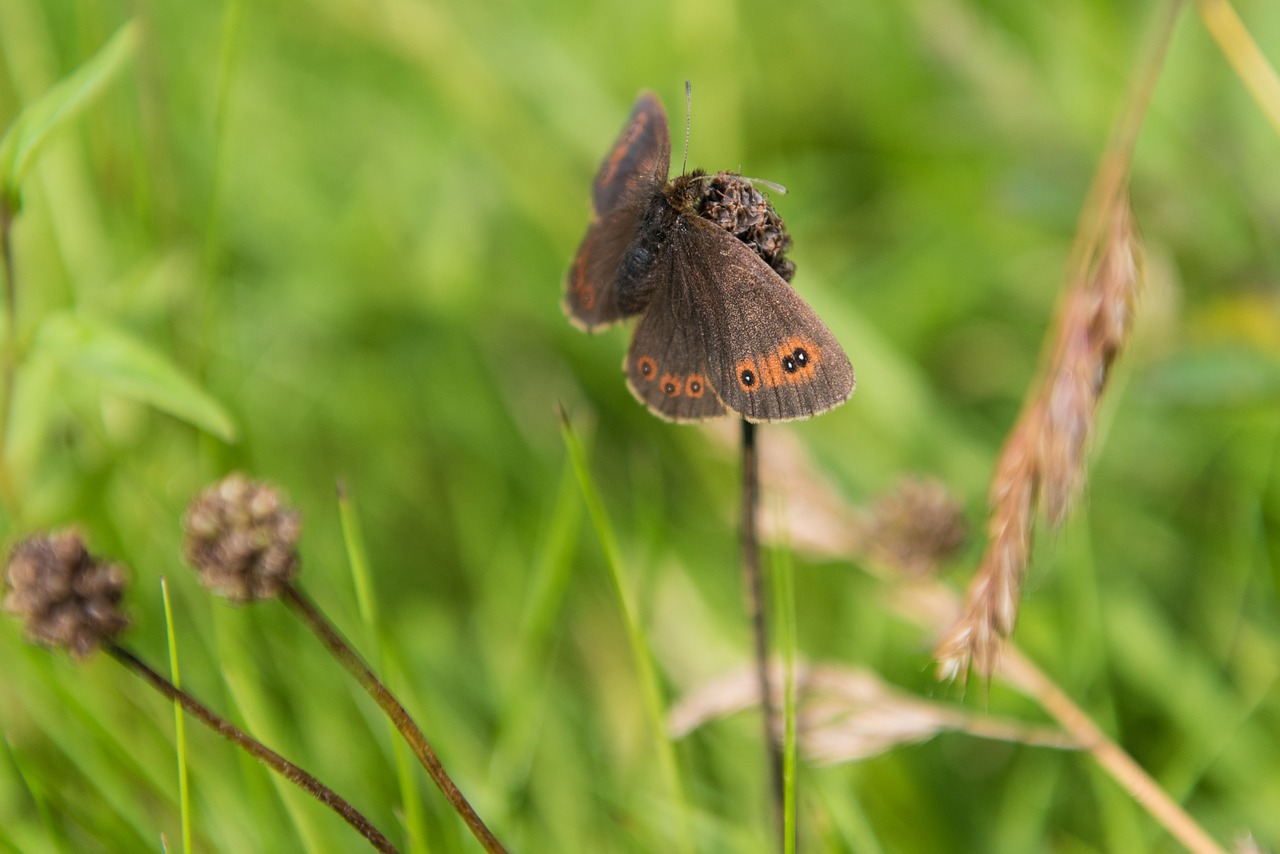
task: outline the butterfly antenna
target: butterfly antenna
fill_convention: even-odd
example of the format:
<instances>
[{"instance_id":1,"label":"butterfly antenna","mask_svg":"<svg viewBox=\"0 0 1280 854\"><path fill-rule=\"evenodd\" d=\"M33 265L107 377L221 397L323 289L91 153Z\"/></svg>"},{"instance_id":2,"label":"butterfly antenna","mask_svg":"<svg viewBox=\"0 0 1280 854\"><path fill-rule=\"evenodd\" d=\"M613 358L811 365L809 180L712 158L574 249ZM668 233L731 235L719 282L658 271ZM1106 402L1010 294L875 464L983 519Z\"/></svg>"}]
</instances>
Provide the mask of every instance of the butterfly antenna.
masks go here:
<instances>
[{"instance_id":1,"label":"butterfly antenna","mask_svg":"<svg viewBox=\"0 0 1280 854\"><path fill-rule=\"evenodd\" d=\"M686 98L686 129L684 149L684 154L682 164L681 175L685 174L687 165L687 159L691 126L691 82L687 79L685 84Z\"/></svg>"},{"instance_id":2,"label":"butterfly antenna","mask_svg":"<svg viewBox=\"0 0 1280 854\"><path fill-rule=\"evenodd\" d=\"M785 186L775 182L765 179L754 178L742 176L744 180L754 185L761 185L780 194L784 195L788 192Z\"/></svg>"}]
</instances>

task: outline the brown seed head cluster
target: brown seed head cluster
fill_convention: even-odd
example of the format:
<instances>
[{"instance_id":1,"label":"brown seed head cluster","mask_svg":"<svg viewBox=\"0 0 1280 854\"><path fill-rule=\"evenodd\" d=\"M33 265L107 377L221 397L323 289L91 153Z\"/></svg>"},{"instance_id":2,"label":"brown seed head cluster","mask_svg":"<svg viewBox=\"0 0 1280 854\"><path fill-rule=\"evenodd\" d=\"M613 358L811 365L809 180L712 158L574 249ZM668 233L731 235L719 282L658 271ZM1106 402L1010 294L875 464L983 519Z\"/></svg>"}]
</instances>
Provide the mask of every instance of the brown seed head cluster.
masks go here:
<instances>
[{"instance_id":1,"label":"brown seed head cluster","mask_svg":"<svg viewBox=\"0 0 1280 854\"><path fill-rule=\"evenodd\" d=\"M735 173L721 172L709 177L699 209L700 215L720 225L753 250L786 281L790 282L795 273L795 264L784 256L793 243L783 222L767 198L760 193L750 181Z\"/></svg>"},{"instance_id":2,"label":"brown seed head cluster","mask_svg":"<svg viewBox=\"0 0 1280 854\"><path fill-rule=\"evenodd\" d=\"M233 474L203 492L193 500L184 517L184 558L196 569L202 583L207 589L237 604L272 598L296 575L299 565L296 545L301 532L301 519L298 511L283 504L279 491L270 484L250 480L239 474Z\"/></svg>"},{"instance_id":3,"label":"brown seed head cluster","mask_svg":"<svg viewBox=\"0 0 1280 854\"><path fill-rule=\"evenodd\" d=\"M32 536L18 544L11 553L6 572L8 591L4 599L4 610L24 618L26 636L32 641L48 647L67 649L76 659L82 659L103 645L111 643L130 623L120 608L128 578L123 565L99 560L88 553L80 536L72 532Z\"/></svg>"},{"instance_id":4,"label":"brown seed head cluster","mask_svg":"<svg viewBox=\"0 0 1280 854\"><path fill-rule=\"evenodd\" d=\"M1052 354L1043 383L1031 390L1026 407L1005 444L991 484L987 551L966 595L964 614L935 650L942 678L963 676L971 666L988 676L996 665L1002 640L1012 633L1017 618L1021 587L1029 559L1036 508L1042 509L1050 526L1060 526L1085 481L1085 455L1096 420L1097 408L1111 368L1128 337L1140 280L1139 252L1128 203L1117 204L1094 274L1067 292L1057 322Z\"/></svg>"},{"instance_id":5,"label":"brown seed head cluster","mask_svg":"<svg viewBox=\"0 0 1280 854\"><path fill-rule=\"evenodd\" d=\"M912 478L904 480L874 504L866 528L868 553L875 559L909 575L919 577L930 573L940 564L956 554L967 538L967 525L960 505L939 481Z\"/></svg>"}]
</instances>

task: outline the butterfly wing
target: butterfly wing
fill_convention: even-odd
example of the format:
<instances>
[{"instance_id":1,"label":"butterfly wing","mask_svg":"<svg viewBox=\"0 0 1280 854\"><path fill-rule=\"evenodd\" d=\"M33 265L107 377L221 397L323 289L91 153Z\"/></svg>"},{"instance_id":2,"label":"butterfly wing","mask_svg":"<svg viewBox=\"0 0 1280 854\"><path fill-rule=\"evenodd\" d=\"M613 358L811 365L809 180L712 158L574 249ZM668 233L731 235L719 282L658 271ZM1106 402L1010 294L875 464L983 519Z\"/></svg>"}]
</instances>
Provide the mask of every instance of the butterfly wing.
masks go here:
<instances>
[{"instance_id":1,"label":"butterfly wing","mask_svg":"<svg viewBox=\"0 0 1280 854\"><path fill-rule=\"evenodd\" d=\"M700 421L725 415L726 410L709 382L704 331L695 307L689 300L687 289L681 288L677 287L658 287L650 304L637 324L624 365L628 387L635 397L662 419L680 422ZM680 275L674 265L660 263L654 274L668 277Z\"/></svg>"},{"instance_id":2,"label":"butterfly wing","mask_svg":"<svg viewBox=\"0 0 1280 854\"><path fill-rule=\"evenodd\" d=\"M652 92L643 92L635 102L629 120L598 172L593 185L591 222L567 276L563 308L572 322L589 331L613 324L625 316L617 301L617 284L619 269L627 249L635 237L649 202L666 182L670 161L670 140L667 118L662 104Z\"/></svg>"},{"instance_id":3,"label":"butterfly wing","mask_svg":"<svg viewBox=\"0 0 1280 854\"><path fill-rule=\"evenodd\" d=\"M847 400L855 388L855 375L847 355L823 322L795 291L749 248L715 224L695 216L681 216L677 233L669 246L670 269L681 271L679 286L687 290L687 298L702 330L708 378L723 404L752 422L801 420L831 409Z\"/></svg>"}]
</instances>

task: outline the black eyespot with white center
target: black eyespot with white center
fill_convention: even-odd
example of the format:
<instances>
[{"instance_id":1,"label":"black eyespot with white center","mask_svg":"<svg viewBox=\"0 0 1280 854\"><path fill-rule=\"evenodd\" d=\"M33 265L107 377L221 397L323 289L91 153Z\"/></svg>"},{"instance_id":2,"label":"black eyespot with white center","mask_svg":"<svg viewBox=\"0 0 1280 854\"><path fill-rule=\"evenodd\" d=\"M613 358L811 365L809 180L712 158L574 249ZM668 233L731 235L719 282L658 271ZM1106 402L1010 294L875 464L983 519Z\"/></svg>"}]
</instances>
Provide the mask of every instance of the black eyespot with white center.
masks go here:
<instances>
[{"instance_id":1,"label":"black eyespot with white center","mask_svg":"<svg viewBox=\"0 0 1280 854\"><path fill-rule=\"evenodd\" d=\"M789 354L782 357L781 362L783 369L788 373L794 373L798 370L800 366L794 356Z\"/></svg>"},{"instance_id":2,"label":"black eyespot with white center","mask_svg":"<svg viewBox=\"0 0 1280 854\"><path fill-rule=\"evenodd\" d=\"M740 375L740 379L743 386L749 388L755 385L756 379L755 375L750 369L744 369Z\"/></svg>"},{"instance_id":3,"label":"black eyespot with white center","mask_svg":"<svg viewBox=\"0 0 1280 854\"><path fill-rule=\"evenodd\" d=\"M804 348L797 347L793 352L792 356L799 367L805 367L809 361L809 356L807 352Z\"/></svg>"}]
</instances>

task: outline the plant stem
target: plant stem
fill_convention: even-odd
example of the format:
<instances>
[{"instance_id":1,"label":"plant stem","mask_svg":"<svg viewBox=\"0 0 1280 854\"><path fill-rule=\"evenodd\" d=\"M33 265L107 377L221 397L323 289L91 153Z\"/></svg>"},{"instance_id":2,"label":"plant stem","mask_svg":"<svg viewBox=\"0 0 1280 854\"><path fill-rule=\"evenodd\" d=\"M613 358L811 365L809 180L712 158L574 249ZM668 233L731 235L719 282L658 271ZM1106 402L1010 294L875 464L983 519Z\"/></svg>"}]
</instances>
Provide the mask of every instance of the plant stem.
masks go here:
<instances>
[{"instance_id":1,"label":"plant stem","mask_svg":"<svg viewBox=\"0 0 1280 854\"><path fill-rule=\"evenodd\" d=\"M17 291L12 243L12 229L15 212L13 204L7 194L0 192L0 272L4 281L4 311L3 326L0 332L3 337L0 353L0 497L12 518L16 520L19 508L10 475L7 445L17 362Z\"/></svg>"},{"instance_id":2,"label":"plant stem","mask_svg":"<svg viewBox=\"0 0 1280 854\"><path fill-rule=\"evenodd\" d=\"M177 757L180 813L183 848L183 854L192 854L193 846L191 808L185 727L185 717L182 712L181 704L175 701L174 706L175 728L175 750ZM175 628L169 592L166 580L162 575L160 581L164 610L170 666L170 678L176 690L181 690L181 680Z\"/></svg>"},{"instance_id":3,"label":"plant stem","mask_svg":"<svg viewBox=\"0 0 1280 854\"><path fill-rule=\"evenodd\" d=\"M636 672L639 688L652 733L654 759L667 788L676 816L670 835L680 851L692 853L694 849L688 818L689 810L685 800L674 748L666 724L663 693L652 652L625 572L622 554L600 492L590 473L582 446L574 432L566 411L558 406L562 433L571 466L604 555L609 576L625 626Z\"/></svg>"},{"instance_id":4,"label":"plant stem","mask_svg":"<svg viewBox=\"0 0 1280 854\"><path fill-rule=\"evenodd\" d=\"M1225 850L1214 841L1128 754L1106 735L1082 709L1046 675L1017 649L1010 645L1005 648L1000 665L1000 674L1006 682L1034 700L1058 722L1099 764L1119 784L1158 822L1189 851L1195 854L1226 854Z\"/></svg>"},{"instance_id":5,"label":"plant stem","mask_svg":"<svg viewBox=\"0 0 1280 854\"><path fill-rule=\"evenodd\" d=\"M773 808L780 839L785 847L785 786L783 752L777 724L777 711L771 690L768 660L768 638L764 587L760 565L759 542L757 527L759 500L759 467L754 424L744 419L742 423L742 567L745 599L754 637L754 648L766 747Z\"/></svg>"},{"instance_id":6,"label":"plant stem","mask_svg":"<svg viewBox=\"0 0 1280 854\"><path fill-rule=\"evenodd\" d=\"M179 688L128 650L111 642L104 650L122 664L142 677L169 699L180 703L184 710L219 734L236 744L260 761L307 792L334 811L367 839L374 848L386 854L399 854L397 850L375 826L350 804L306 771L285 759L234 725L214 713L189 694Z\"/></svg>"},{"instance_id":7,"label":"plant stem","mask_svg":"<svg viewBox=\"0 0 1280 854\"><path fill-rule=\"evenodd\" d=\"M1197 0L1197 7L1205 25L1232 66L1276 131L1280 133L1280 78L1227 0Z\"/></svg>"},{"instance_id":8,"label":"plant stem","mask_svg":"<svg viewBox=\"0 0 1280 854\"><path fill-rule=\"evenodd\" d=\"M445 770L437 755L416 723L392 693L386 688L358 654L311 601L294 585L286 584L283 589L283 599L310 627L335 657L357 680L383 710L404 738L438 787L465 822L475 837L489 854L506 854L506 850L482 821Z\"/></svg>"},{"instance_id":9,"label":"plant stem","mask_svg":"<svg viewBox=\"0 0 1280 854\"><path fill-rule=\"evenodd\" d=\"M1068 282L1064 294L1087 281L1091 265L1104 238L1105 231L1128 184L1135 146L1161 73L1177 21L1186 0L1169 0L1147 38L1134 76L1129 83L1122 106L1098 167L1092 179L1079 217L1068 266Z\"/></svg>"}]
</instances>

